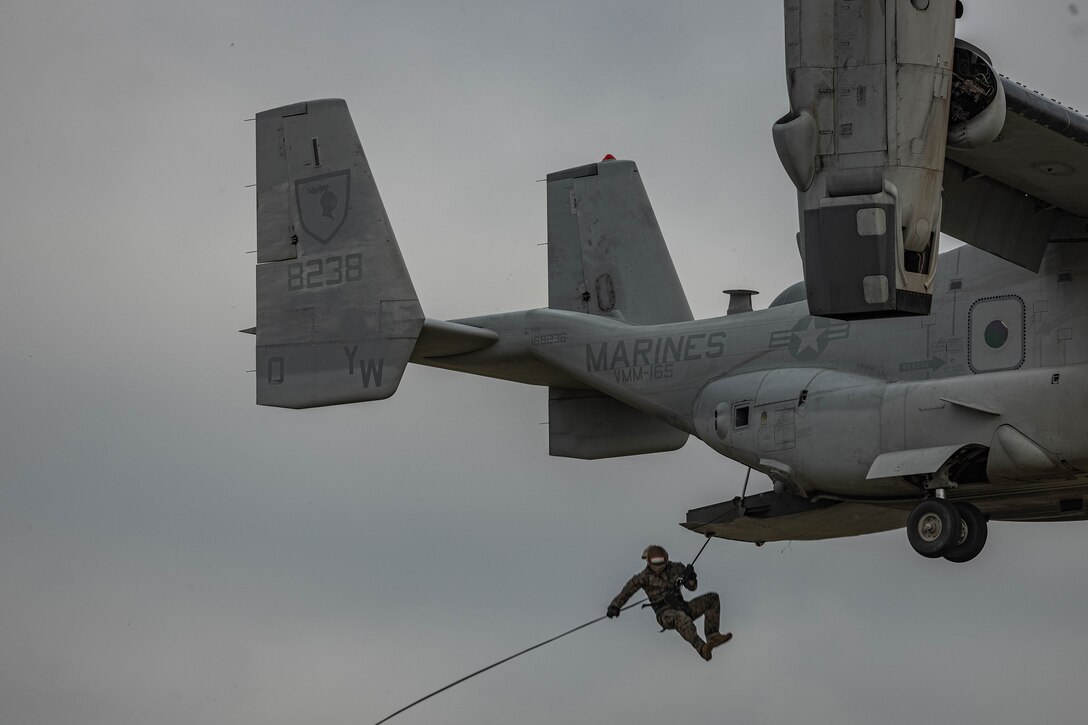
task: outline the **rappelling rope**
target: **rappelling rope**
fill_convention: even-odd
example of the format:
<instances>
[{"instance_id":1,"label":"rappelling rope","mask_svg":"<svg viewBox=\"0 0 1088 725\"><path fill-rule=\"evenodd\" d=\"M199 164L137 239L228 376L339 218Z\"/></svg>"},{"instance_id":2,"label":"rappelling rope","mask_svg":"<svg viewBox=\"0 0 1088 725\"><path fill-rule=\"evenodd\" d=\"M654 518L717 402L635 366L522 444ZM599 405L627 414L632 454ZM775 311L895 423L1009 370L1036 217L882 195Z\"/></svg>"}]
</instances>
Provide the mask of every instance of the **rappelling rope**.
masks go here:
<instances>
[{"instance_id":1,"label":"rappelling rope","mask_svg":"<svg viewBox=\"0 0 1088 725\"><path fill-rule=\"evenodd\" d=\"M436 695L489 670L529 652L555 641L607 618L606 614L507 657L459 679L413 702L374 724L381 725L389 720ZM692 568L712 538L712 534L707 534L705 542L690 565ZM620 611L625 611L648 602L648 597L622 607ZM731 511L727 511L712 519L705 524L707 526ZM744 490L746 492L751 469L750 467L745 479Z\"/></svg>"},{"instance_id":2,"label":"rappelling rope","mask_svg":"<svg viewBox=\"0 0 1088 725\"><path fill-rule=\"evenodd\" d=\"M494 663L457 680L413 702L374 724L379 725L434 696L480 674L522 655L605 619L607 615L599 617L519 652ZM646 602L647 598L623 607L621 612Z\"/></svg>"},{"instance_id":3,"label":"rappelling rope","mask_svg":"<svg viewBox=\"0 0 1088 725\"><path fill-rule=\"evenodd\" d=\"M692 561L689 566L694 567L695 563L701 555L713 537L713 533L705 533L706 540L694 559ZM739 506L743 513L743 502L747 489L752 468L750 466L747 471ZM722 513L706 522L703 526L708 526L727 514L737 510L736 508L728 509Z\"/></svg>"}]
</instances>

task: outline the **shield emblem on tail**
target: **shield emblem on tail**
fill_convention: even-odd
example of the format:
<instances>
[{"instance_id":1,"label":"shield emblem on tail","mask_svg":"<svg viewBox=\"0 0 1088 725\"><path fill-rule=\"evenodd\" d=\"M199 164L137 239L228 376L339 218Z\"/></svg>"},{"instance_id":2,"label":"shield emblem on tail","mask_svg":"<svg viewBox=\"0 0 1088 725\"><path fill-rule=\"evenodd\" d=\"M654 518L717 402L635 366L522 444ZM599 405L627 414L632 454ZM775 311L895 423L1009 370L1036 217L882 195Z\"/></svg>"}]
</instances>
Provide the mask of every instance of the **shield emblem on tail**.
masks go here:
<instances>
[{"instance_id":1,"label":"shield emblem on tail","mask_svg":"<svg viewBox=\"0 0 1088 725\"><path fill-rule=\"evenodd\" d=\"M347 217L350 188L350 169L338 172L311 177L297 181L295 186L297 207L301 224L305 232L322 244L326 244L332 240L343 225Z\"/></svg>"}]
</instances>

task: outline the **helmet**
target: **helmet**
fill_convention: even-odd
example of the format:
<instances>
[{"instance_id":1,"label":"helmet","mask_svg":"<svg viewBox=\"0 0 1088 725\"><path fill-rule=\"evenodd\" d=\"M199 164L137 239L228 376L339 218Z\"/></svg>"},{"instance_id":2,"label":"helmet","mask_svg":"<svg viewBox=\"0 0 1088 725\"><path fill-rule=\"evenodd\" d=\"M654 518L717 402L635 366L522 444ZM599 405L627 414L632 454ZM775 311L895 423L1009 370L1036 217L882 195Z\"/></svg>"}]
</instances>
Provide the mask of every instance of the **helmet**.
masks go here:
<instances>
[{"instance_id":1,"label":"helmet","mask_svg":"<svg viewBox=\"0 0 1088 725\"><path fill-rule=\"evenodd\" d=\"M646 560L650 569L655 572L659 572L663 570L668 562L668 553L664 548L658 545L651 545L646 548L642 555L642 559Z\"/></svg>"}]
</instances>

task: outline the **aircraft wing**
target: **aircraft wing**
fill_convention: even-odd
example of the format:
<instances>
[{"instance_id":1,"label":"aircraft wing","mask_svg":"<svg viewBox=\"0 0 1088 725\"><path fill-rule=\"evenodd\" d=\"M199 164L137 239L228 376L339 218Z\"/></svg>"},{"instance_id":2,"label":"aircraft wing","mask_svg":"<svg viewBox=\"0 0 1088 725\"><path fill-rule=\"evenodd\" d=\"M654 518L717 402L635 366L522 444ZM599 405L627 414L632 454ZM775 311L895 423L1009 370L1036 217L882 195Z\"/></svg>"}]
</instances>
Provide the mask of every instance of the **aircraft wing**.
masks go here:
<instances>
[{"instance_id":1,"label":"aircraft wing","mask_svg":"<svg viewBox=\"0 0 1088 725\"><path fill-rule=\"evenodd\" d=\"M978 148L948 148L946 154L942 232L1036 272L1049 241L1088 241L1088 117L1006 78L1001 78L1007 106L1004 127L995 140Z\"/></svg>"},{"instance_id":2,"label":"aircraft wing","mask_svg":"<svg viewBox=\"0 0 1088 725\"><path fill-rule=\"evenodd\" d=\"M901 528L906 525L910 507L900 508L863 503L826 501L814 503L788 493L767 492L689 511L684 527L701 534L733 540L757 543L792 540L815 540L862 535Z\"/></svg>"}]
</instances>

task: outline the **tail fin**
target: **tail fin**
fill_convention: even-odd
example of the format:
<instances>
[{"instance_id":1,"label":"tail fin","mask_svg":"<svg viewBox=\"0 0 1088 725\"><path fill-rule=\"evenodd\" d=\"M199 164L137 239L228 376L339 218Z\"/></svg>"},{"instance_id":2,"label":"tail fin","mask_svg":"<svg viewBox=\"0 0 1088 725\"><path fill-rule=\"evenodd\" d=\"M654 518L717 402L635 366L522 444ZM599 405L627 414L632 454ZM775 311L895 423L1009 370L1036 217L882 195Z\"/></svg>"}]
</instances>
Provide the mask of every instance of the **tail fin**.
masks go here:
<instances>
[{"instance_id":1,"label":"tail fin","mask_svg":"<svg viewBox=\"0 0 1088 725\"><path fill-rule=\"evenodd\" d=\"M618 313L628 322L642 325L690 321L693 317L636 166L632 161L607 160L602 162L549 174L547 182L549 269L549 307L601 315Z\"/></svg>"},{"instance_id":2,"label":"tail fin","mask_svg":"<svg viewBox=\"0 0 1088 725\"><path fill-rule=\"evenodd\" d=\"M608 160L547 175L549 271L549 307L598 315L618 315L630 323L645 325L693 320L692 314L634 161ZM597 392L551 387L549 391L550 454L556 456L584 459L598 459L675 450L685 444L689 434Z\"/></svg>"},{"instance_id":3,"label":"tail fin","mask_svg":"<svg viewBox=\"0 0 1088 725\"><path fill-rule=\"evenodd\" d=\"M256 122L257 148L257 404L291 408L305 408L388 398L396 391L422 326L424 316L344 100L317 100L258 113Z\"/></svg>"}]
</instances>

